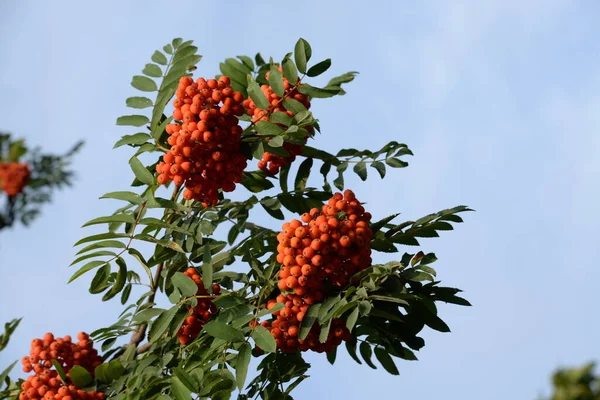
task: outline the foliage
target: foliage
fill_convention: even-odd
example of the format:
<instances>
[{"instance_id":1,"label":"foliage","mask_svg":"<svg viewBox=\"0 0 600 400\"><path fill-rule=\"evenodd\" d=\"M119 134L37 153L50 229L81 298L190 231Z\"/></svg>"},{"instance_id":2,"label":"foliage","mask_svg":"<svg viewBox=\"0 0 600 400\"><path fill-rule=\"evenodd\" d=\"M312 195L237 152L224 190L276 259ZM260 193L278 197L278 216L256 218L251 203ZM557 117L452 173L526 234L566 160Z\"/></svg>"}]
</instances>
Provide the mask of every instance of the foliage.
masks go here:
<instances>
[{"instance_id":1,"label":"foliage","mask_svg":"<svg viewBox=\"0 0 600 400\"><path fill-rule=\"evenodd\" d=\"M307 105L291 97L294 92L312 100L345 95L343 86L355 79L356 71L331 78L325 87L312 86L307 80L327 72L332 62L328 59L311 65L312 47L302 38L278 64L261 56L228 58L220 66L221 73L230 80L231 87L268 114L268 119L256 122L248 115L238 116L244 125L239 147L250 163L263 159L266 153L289 158L285 144L301 145L298 163L283 166L278 175L248 168L243 172L233 201L221 190L216 206L182 198L183 187L158 183L156 171L160 156L174 150L168 136L174 119L166 109L185 76L191 76L201 58L192 42L177 38L154 53L140 75L134 76L130 85L143 93L125 100L137 113L117 118L117 125L146 128L123 137L114 145L134 151L129 163L135 177L130 189L107 193L101 197L123 202L113 214L89 220L84 226L103 225L106 229L77 241L76 269L68 282L90 276L90 293L102 296L103 302L116 298L126 307L113 325L92 331L94 341L101 343L104 361L84 389L104 392L108 398L121 399L228 399L237 389L239 398L292 399L290 392L307 377L310 366L299 351L284 354L263 322L288 305L274 303L280 292L277 283L280 265L276 259L279 230L254 222L262 209L273 219L281 220L319 208L333 196L332 186L343 191L349 168L362 180L367 180L369 168L382 179L388 176L388 169L408 166L403 158L412 154L407 145L393 140L375 151L347 148L333 154L304 144L321 128ZM394 359L417 360L415 353L426 344L419 333L426 327L445 333L451 330L438 314L437 301L466 306L470 303L458 295L461 290L442 286L432 265L437 259L434 254L419 251L391 257L388 263L370 265L319 302L308 305L298 334L300 339L316 328L323 343L333 334L332 325L341 320L350 333L344 348L356 362L397 375L399 370ZM464 220L458 215L471 209L460 205L412 221L394 222L399 214L383 217L369 224L373 234L370 250L394 255L403 246L420 246L419 239L435 237ZM195 323L188 318L203 303L216 309L191 343L180 341L183 327ZM248 377L251 358L259 358L258 375ZM264 84L278 96L275 106L268 102ZM156 307L160 293L172 304L165 309ZM334 364L338 348L326 354L326 359ZM316 170L320 173L319 187L312 186ZM147 287L141 295L133 288ZM141 251L151 244L153 252ZM329 176L333 168L335 177L331 183ZM172 190L165 196L163 185Z\"/></svg>"},{"instance_id":2,"label":"foliage","mask_svg":"<svg viewBox=\"0 0 600 400\"><path fill-rule=\"evenodd\" d=\"M62 155L56 155L42 153L40 148L28 149L23 139L13 140L9 133L0 134L0 164L22 163L27 166L30 172L27 183L17 195L11 195L0 189L0 202L4 202L3 208L0 212L0 230L11 227L16 221L28 226L40 214L42 205L51 201L53 191L67 186L71 186L74 175L73 171L69 169L73 157L79 150L84 142L78 142L66 153ZM0 184L4 182L0 176Z\"/></svg>"},{"instance_id":3,"label":"foliage","mask_svg":"<svg viewBox=\"0 0 600 400\"><path fill-rule=\"evenodd\" d=\"M548 400L596 400L600 399L600 376L594 373L595 363L590 362L583 366L578 368L563 368L559 369L553 374L552 381L554 388L553 393Z\"/></svg>"}]
</instances>

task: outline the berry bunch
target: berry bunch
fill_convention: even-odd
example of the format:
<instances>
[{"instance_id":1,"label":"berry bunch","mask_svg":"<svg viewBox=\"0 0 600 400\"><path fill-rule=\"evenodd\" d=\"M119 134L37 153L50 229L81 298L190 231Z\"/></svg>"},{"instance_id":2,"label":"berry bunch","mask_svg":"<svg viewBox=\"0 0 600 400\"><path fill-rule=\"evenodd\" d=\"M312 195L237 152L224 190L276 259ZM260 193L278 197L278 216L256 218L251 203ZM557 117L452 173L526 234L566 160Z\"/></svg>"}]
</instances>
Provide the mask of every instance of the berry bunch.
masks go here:
<instances>
[{"instance_id":1,"label":"berry bunch","mask_svg":"<svg viewBox=\"0 0 600 400\"><path fill-rule=\"evenodd\" d=\"M202 298L198 298L198 304L194 307L189 307L188 310L190 314L184 321L177 334L180 344L187 345L197 337L203 326L217 310L216 306L213 302L208 292L204 286L203 281L194 268L189 268L183 273L192 279L198 287L196 295L199 296L207 296ZM213 295L218 296L220 292L220 288L217 284L213 284Z\"/></svg>"},{"instance_id":2,"label":"berry bunch","mask_svg":"<svg viewBox=\"0 0 600 400\"><path fill-rule=\"evenodd\" d=\"M2 190L9 196L13 197L21 193L25 185L29 182L30 172L28 165L24 163L0 163L0 179L2 186Z\"/></svg>"},{"instance_id":3,"label":"berry bunch","mask_svg":"<svg viewBox=\"0 0 600 400\"><path fill-rule=\"evenodd\" d=\"M56 360L61 366L67 376L70 377L69 372L74 365L83 366L92 376L96 367L102 363L102 359L93 347L93 342L86 333L82 332L77 335L78 342L73 342L71 337L55 338L53 334L47 332L42 339L34 339L31 344L30 355L22 358L23 371L27 373L34 371L35 375L30 376L21 384L22 391L19 396L19 400L34 399L52 400L56 399L71 400L99 400L104 399L104 392L86 392L64 382L60 379L57 371L53 369L52 360Z\"/></svg>"},{"instance_id":4,"label":"berry bunch","mask_svg":"<svg viewBox=\"0 0 600 400\"><path fill-rule=\"evenodd\" d=\"M263 110L257 107L253 100L249 98L244 100L243 104L251 118L252 122L256 123L260 121L269 121L269 115L276 112L283 112L292 117L294 113L286 108L282 99L293 99L298 101L304 105L307 109L311 106L307 96L298 92L297 88L291 86L288 80L284 76L283 80L284 86L284 93L282 97L278 96L268 84L261 85L261 89L270 104L268 110ZM281 167L288 165L295 160L296 156L302 154L304 147L300 144L285 142L283 147L289 154L289 156L283 157L267 152L264 153L262 158L258 163L258 168L269 174L274 175L278 173ZM270 75L270 71L265 74L267 81ZM312 133L312 127L308 127L308 131ZM282 67L275 67L281 71ZM305 144L308 137L304 137Z\"/></svg>"},{"instance_id":5,"label":"berry bunch","mask_svg":"<svg viewBox=\"0 0 600 400\"><path fill-rule=\"evenodd\" d=\"M298 348L302 350L329 351L343 340L348 340L349 334L342 321L334 321L326 343L318 342L319 328L314 326L306 340L296 340L296 333L307 309L312 304L318 303L335 291L346 285L354 274L370 266L372 262L370 244L373 234L369 224L371 216L358 201L352 191L346 190L343 194L337 193L320 209L314 208L301 216L302 221L296 220L283 224L282 232L278 234L277 260L281 265L278 286L282 293L275 301L285 304L285 308L272 314L276 317L270 325L271 332L276 339L281 339L277 346L286 351ZM267 308L272 308L276 302L272 300Z\"/></svg>"},{"instance_id":6,"label":"berry bunch","mask_svg":"<svg viewBox=\"0 0 600 400\"><path fill-rule=\"evenodd\" d=\"M235 184L241 182L242 174L248 162L240 149L242 129L237 117L243 114L244 110L242 105L243 95L231 89L229 77L223 76L219 80L199 78L195 83L190 77L182 77L173 103L174 107L173 118L179 122L167 125L166 132L170 135L167 142L171 147L156 167L159 184L165 184L172 180L177 186L185 185L184 198L203 202L204 206L215 205L218 201L218 191L230 192L235 189Z\"/></svg>"},{"instance_id":7,"label":"berry bunch","mask_svg":"<svg viewBox=\"0 0 600 400\"><path fill-rule=\"evenodd\" d=\"M299 331L306 312L308 310L309 304L299 295L288 293L287 295L279 294L276 300L270 300L267 305L267 309L272 309L278 303L282 303L286 306L282 309L273 313L275 319L272 321L263 321L261 324L269 330L275 339L278 348L284 352L294 352L298 349L305 351L311 350L320 353L329 352L339 345L342 341L351 339L350 331L347 328L344 321L337 319L333 319L326 341L322 344L319 339L321 329L318 324L314 324L305 339L299 339Z\"/></svg>"}]
</instances>

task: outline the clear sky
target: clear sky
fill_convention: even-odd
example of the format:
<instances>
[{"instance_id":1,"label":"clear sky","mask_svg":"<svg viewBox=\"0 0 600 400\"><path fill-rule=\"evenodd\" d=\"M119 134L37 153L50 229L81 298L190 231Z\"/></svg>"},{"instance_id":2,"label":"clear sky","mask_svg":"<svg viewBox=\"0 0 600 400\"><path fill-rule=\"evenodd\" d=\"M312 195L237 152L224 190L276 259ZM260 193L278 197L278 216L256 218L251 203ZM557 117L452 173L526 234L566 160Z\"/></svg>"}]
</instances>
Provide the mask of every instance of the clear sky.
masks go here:
<instances>
[{"instance_id":1,"label":"clear sky","mask_svg":"<svg viewBox=\"0 0 600 400\"><path fill-rule=\"evenodd\" d=\"M332 151L342 147L377 148L391 140L406 142L415 154L408 169L391 171L384 182L373 176L366 184L354 178L347 181L378 218L400 210L407 220L462 203L476 209L457 230L424 242L424 250L438 253L438 275L446 285L463 288L473 308L439 307L453 333L425 332L426 346L419 354L420 362L399 361L399 378L356 364L342 351L334 368L322 357L310 356L312 377L295 391L297 399L345 398L418 399L531 399L549 391L549 375L555 367L600 358L597 308L600 219L596 208L600 200L600 49L598 20L600 3L557 0L419 1L343 1L262 2L34 1L4 1L0 3L0 127L50 151L60 153L82 138L87 144L75 160L78 177L75 189L59 192L31 229L19 228L0 234L0 321L25 316L17 334L0 357L0 368L27 353L30 339L50 331L62 335L93 330L115 321L121 307L117 300L104 303L86 292L91 276L67 286L75 241L94 230L78 228L87 220L112 212L116 203L96 199L105 192L126 189L132 178L126 148L110 150L117 139L131 130L115 126L116 117L129 113L123 101L136 92L129 86L130 78L141 70L154 50L178 36L195 41L204 57L196 73L206 76L217 74L218 62L230 56L260 52L280 59L301 35L312 44L314 60L332 57L331 75L353 70L361 72L344 97L314 101L313 110L324 131L313 144Z\"/></svg>"}]
</instances>

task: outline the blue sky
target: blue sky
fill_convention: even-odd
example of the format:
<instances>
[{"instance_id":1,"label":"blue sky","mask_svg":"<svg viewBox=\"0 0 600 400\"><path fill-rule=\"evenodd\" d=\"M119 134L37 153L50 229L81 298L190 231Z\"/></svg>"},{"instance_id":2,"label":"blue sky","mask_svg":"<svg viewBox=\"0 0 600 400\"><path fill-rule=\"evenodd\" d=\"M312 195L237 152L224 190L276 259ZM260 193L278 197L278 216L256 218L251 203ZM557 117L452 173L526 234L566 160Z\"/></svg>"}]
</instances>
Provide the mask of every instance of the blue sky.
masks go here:
<instances>
[{"instance_id":1,"label":"blue sky","mask_svg":"<svg viewBox=\"0 0 600 400\"><path fill-rule=\"evenodd\" d=\"M407 143L415 154L408 169L391 171L383 183L375 176L365 183L353 178L347 182L378 217L401 211L407 220L462 203L476 209L457 230L424 242L424 250L436 252L438 275L446 285L463 288L473 308L439 307L453 333L425 332L426 346L419 354L420 362L399 362L399 378L355 364L344 354L333 368L322 358L310 355L312 378L297 389L296 398L374 398L531 399L549 390L549 375L555 367L599 358L600 324L594 313L600 272L595 261L600 258L598 213L600 160L596 155L600 146L600 52L597 3L552 0L462 2L321 1L248 3L234 0L226 4L180 1L174 10L164 2L42 2L36 1L4 2L0 8L0 117L2 130L8 130L49 151L60 153L82 138L87 144L76 159L77 187L58 193L32 228L0 233L0 321L25 316L18 333L0 356L0 368L27 353L29 340L49 331L62 335L92 330L113 322L121 309L117 300L105 303L87 293L88 278L67 286L75 241L92 231L78 228L87 220L112 212L116 203L97 200L104 192L126 189L131 180L127 149L110 150L115 141L129 130L115 126L116 117L128 113L123 100L136 93L128 84L148 60L153 51L177 36L194 40L204 57L196 74L207 76L217 73L218 62L227 57L258 52L280 59L301 35L312 44L314 60L332 57L331 75L353 70L361 72L344 97L314 101L313 110L324 131L313 144L332 151L342 147L376 148L393 139Z\"/></svg>"}]
</instances>

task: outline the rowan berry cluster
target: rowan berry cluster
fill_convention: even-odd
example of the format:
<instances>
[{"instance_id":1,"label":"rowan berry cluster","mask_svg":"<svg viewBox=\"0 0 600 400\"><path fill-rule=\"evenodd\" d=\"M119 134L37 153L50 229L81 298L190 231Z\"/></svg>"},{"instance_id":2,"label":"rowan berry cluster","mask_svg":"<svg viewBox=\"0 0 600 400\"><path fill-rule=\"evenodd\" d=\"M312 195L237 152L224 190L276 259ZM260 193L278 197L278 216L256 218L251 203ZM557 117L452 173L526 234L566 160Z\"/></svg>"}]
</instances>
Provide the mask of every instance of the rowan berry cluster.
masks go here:
<instances>
[{"instance_id":1,"label":"rowan berry cluster","mask_svg":"<svg viewBox=\"0 0 600 400\"><path fill-rule=\"evenodd\" d=\"M206 289L202 280L195 268L189 268L183 273L194 281L198 287L196 295L201 297L197 298L198 304L194 307L188 307L189 316L184 321L177 334L179 341L182 345L187 345L197 337L203 326L217 310L216 305L212 302L212 297ZM216 284L212 284L213 296L218 296L220 293L220 287Z\"/></svg>"},{"instance_id":2,"label":"rowan berry cluster","mask_svg":"<svg viewBox=\"0 0 600 400\"><path fill-rule=\"evenodd\" d=\"M277 95L270 86L265 84L261 85L261 90L269 102L269 106L267 110L259 109L251 98L244 100L243 104L251 118L252 122L257 123L260 121L270 121L269 117L272 113L281 112L293 117L294 113L286 108L282 99L293 99L303 104L307 109L311 106L307 96L298 92L297 88L292 86L284 76L283 80L284 86L284 93L282 97ZM285 142L282 147L290 154L284 157L267 152L264 153L262 158L258 163L258 168L269 174L274 175L278 173L280 168L288 165L295 160L296 156L302 154L303 150L303 145L289 142ZM270 71L265 74L267 81L270 75ZM312 132L312 127L308 127L309 132ZM305 144L308 137L304 137ZM282 67L276 67L281 71ZM297 84L301 81L298 79Z\"/></svg>"},{"instance_id":3,"label":"rowan berry cluster","mask_svg":"<svg viewBox=\"0 0 600 400\"><path fill-rule=\"evenodd\" d=\"M30 172L28 165L24 163L18 163L0 163L0 179L2 186L2 190L9 196L13 197L21 193L25 185L29 182Z\"/></svg>"},{"instance_id":4,"label":"rowan berry cluster","mask_svg":"<svg viewBox=\"0 0 600 400\"><path fill-rule=\"evenodd\" d=\"M59 399L66 400L103 400L105 395L101 392L87 392L70 384L63 382L59 376L57 371L53 369L52 360L56 360L60 365L68 378L70 378L69 372L74 365L83 366L93 377L95 368L103 362L96 349L93 348L93 342L86 333L80 332L77 337L78 342L73 342L71 337L55 338L53 334L47 332L42 339L34 339L31 344L30 355L22 358L23 371L27 373L34 371L34 375L28 377L21 385L22 391L19 396L19 400L36 399L51 400Z\"/></svg>"},{"instance_id":5,"label":"rowan berry cluster","mask_svg":"<svg viewBox=\"0 0 600 400\"><path fill-rule=\"evenodd\" d=\"M192 199L202 202L204 206L215 205L218 201L219 189L229 193L235 189L235 184L241 182L243 172L248 162L240 150L242 129L237 118L245 112L242 105L243 95L231 89L229 77L223 76L219 80L199 78L195 83L191 77L181 77L174 102L173 118L178 122L167 125L166 131L169 135L168 143L171 147L156 167L159 184L165 184L172 180L177 186L186 186L182 196L187 200Z\"/></svg>"},{"instance_id":6,"label":"rowan berry cluster","mask_svg":"<svg viewBox=\"0 0 600 400\"><path fill-rule=\"evenodd\" d=\"M308 307L312 304L319 303L336 291L347 285L354 274L370 266L372 262L370 244L373 234L369 224L371 216L358 201L352 191L346 190L343 195L337 192L321 209L314 208L301 216L302 221L296 220L283 224L282 232L278 234L277 260L281 265L278 286L282 293L276 300L269 303L268 308L274 307L276 302L284 303L285 307L281 310L274 313L275 319L268 327L283 351L292 351L298 347L302 350L329 351L343 340L349 339L349 333L343 322L334 320L326 343L320 343L318 339L320 328L315 325L305 340L297 340L297 333Z\"/></svg>"}]
</instances>

